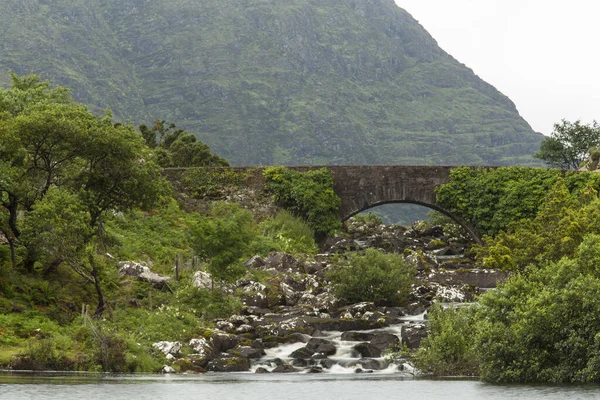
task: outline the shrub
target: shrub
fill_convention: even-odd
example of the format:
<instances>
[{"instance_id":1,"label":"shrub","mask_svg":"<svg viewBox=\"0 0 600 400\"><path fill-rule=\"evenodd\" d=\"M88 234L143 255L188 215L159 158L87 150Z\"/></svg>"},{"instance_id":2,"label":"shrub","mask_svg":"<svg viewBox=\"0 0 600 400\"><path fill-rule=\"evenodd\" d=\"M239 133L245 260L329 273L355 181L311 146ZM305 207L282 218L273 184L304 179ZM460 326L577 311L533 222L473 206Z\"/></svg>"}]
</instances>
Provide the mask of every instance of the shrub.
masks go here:
<instances>
[{"instance_id":1,"label":"shrub","mask_svg":"<svg viewBox=\"0 0 600 400\"><path fill-rule=\"evenodd\" d=\"M472 346L475 330L473 325L474 317L474 309L468 306L457 309L451 308L444 309L441 305L437 304L429 311L428 337L423 340L419 349L414 358L415 367L421 371L431 373L437 376L455 376L478 375L478 363Z\"/></svg>"},{"instance_id":2,"label":"shrub","mask_svg":"<svg viewBox=\"0 0 600 400\"><path fill-rule=\"evenodd\" d=\"M318 250L314 240L314 231L306 222L301 219L296 217L286 210L282 210L273 217L266 220L260 224L259 228L263 236L271 239L271 244L273 248L268 249L271 251L283 251L289 253L314 253Z\"/></svg>"},{"instance_id":3,"label":"shrub","mask_svg":"<svg viewBox=\"0 0 600 400\"><path fill-rule=\"evenodd\" d=\"M207 268L213 278L219 281L233 282L241 277L245 272L245 268L239 264L239 259L247 253L249 244L257 236L256 227L252 214L238 205L229 203L216 203L212 209L210 217L201 219L191 229L192 240L195 249L198 254L210 260Z\"/></svg>"},{"instance_id":4,"label":"shrub","mask_svg":"<svg viewBox=\"0 0 600 400\"><path fill-rule=\"evenodd\" d=\"M406 263L399 254L387 254L379 250L371 248L366 250L364 255L356 253L351 254L348 258L347 265L334 270L327 275L333 285L334 292L337 296L345 299L350 302L359 302L368 301L383 304L391 304L396 305L402 303L406 298L409 292L415 276L415 271L414 267Z\"/></svg>"},{"instance_id":5,"label":"shrub","mask_svg":"<svg viewBox=\"0 0 600 400\"><path fill-rule=\"evenodd\" d=\"M338 216L341 200L335 193L333 189L333 177L330 170L326 168L304 172L300 172L281 167L269 167L264 170L263 175L266 180L268 190L272 192L277 202L282 206L289 209L295 214L305 219L318 235L327 235L340 228L341 224Z\"/></svg>"}]
</instances>

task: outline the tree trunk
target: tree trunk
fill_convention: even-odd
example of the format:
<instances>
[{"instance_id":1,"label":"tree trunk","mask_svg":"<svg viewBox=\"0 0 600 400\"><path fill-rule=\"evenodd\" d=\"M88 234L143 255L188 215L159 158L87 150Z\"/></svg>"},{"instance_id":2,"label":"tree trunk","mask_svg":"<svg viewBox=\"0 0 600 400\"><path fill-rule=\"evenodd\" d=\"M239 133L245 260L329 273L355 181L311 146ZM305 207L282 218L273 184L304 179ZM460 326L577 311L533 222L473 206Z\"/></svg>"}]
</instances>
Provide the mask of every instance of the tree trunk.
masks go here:
<instances>
[{"instance_id":1,"label":"tree trunk","mask_svg":"<svg viewBox=\"0 0 600 400\"><path fill-rule=\"evenodd\" d=\"M100 318L103 314L105 307L105 302L101 286L99 277L98 270L92 256L90 256L90 262L92 269L91 274L93 278L95 288L97 293L98 299L98 304L96 309L93 315L93 318Z\"/></svg>"}]
</instances>

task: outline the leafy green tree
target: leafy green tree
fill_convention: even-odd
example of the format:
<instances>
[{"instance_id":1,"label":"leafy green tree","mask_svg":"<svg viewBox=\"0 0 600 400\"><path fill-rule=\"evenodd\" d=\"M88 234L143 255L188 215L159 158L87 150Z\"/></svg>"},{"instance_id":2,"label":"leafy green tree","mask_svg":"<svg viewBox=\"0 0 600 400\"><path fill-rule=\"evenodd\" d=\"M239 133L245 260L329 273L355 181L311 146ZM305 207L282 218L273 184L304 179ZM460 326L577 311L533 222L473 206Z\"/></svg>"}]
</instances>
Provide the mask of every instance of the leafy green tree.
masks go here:
<instances>
[{"instance_id":1,"label":"leafy green tree","mask_svg":"<svg viewBox=\"0 0 600 400\"><path fill-rule=\"evenodd\" d=\"M563 119L561 122L554 125L554 129L550 137L544 139L540 146L540 151L533 156L542 160L552 167L564 169L578 169L582 162L588 159L590 148L600 146L600 127L596 121L591 124L583 124L578 120L572 123Z\"/></svg>"},{"instance_id":2,"label":"leafy green tree","mask_svg":"<svg viewBox=\"0 0 600 400\"><path fill-rule=\"evenodd\" d=\"M200 219L191 230L192 239L196 252L200 255L208 259L208 271L215 281L233 282L241 277L246 269L239 263L240 259L246 252L249 245L256 235L256 225L250 212L233 203L216 203L212 209L210 217Z\"/></svg>"},{"instance_id":3,"label":"leafy green tree","mask_svg":"<svg viewBox=\"0 0 600 400\"><path fill-rule=\"evenodd\" d=\"M145 125L140 125L139 130L147 145L155 150L158 159L158 163L163 167L188 167L211 166L229 166L228 162L224 159L211 152L209 146L197 140L195 136L182 129L179 129L172 123L167 126L165 120L156 120L150 129Z\"/></svg>"},{"instance_id":4,"label":"leafy green tree","mask_svg":"<svg viewBox=\"0 0 600 400\"><path fill-rule=\"evenodd\" d=\"M160 167L152 161L151 153L132 126L112 123L110 114L102 118L96 117L85 107L69 100L64 89L49 89L49 84L41 83L36 76L19 77L12 74L13 86L9 89L0 89L0 100L2 120L0 127L0 162L2 166L0 174L0 204L2 208L1 228L11 245L14 265L14 248L22 232L18 223L19 213L32 211L34 205L45 197L51 187L63 187L77 194L87 209L90 219L90 226L96 227L102 215L109 210L123 210L135 207L148 208L155 204L166 190L166 184L160 173ZM30 271L35 259L27 258L25 265Z\"/></svg>"},{"instance_id":5,"label":"leafy green tree","mask_svg":"<svg viewBox=\"0 0 600 400\"><path fill-rule=\"evenodd\" d=\"M61 187L52 186L44 198L34 204L31 211L26 215L21 223L22 229L22 241L26 246L29 252L35 253L35 259L47 260L50 265L56 266L65 262L74 271L83 278L94 285L98 298L98 303L94 316L100 316L104 310L105 302L101 282L102 267L106 262L96 252L91 239L94 234L94 230L90 224L90 215L82 201L78 196Z\"/></svg>"},{"instance_id":6,"label":"leafy green tree","mask_svg":"<svg viewBox=\"0 0 600 400\"><path fill-rule=\"evenodd\" d=\"M402 303L406 298L414 281L415 273L415 268L406 263L400 255L393 253L385 253L379 249L370 248L363 254L353 253L348 257L347 264L330 272L327 277L332 282L334 292L337 296L345 299L352 303L357 302L369 301L381 304L390 304L397 305Z\"/></svg>"}]
</instances>

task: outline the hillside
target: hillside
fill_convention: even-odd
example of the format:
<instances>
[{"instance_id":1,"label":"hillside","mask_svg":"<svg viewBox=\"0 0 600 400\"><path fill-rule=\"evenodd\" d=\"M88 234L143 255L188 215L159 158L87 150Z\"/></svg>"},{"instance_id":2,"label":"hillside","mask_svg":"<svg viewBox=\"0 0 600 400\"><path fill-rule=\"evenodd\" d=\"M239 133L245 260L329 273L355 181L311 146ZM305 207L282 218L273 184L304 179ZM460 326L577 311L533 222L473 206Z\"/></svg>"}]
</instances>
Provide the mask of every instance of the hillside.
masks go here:
<instances>
[{"instance_id":1,"label":"hillside","mask_svg":"<svg viewBox=\"0 0 600 400\"><path fill-rule=\"evenodd\" d=\"M45 79L72 88L75 98L97 111L109 107L116 117L137 124L163 118L191 131L234 165L268 164L476 164L497 165L538 163L529 156L538 150L541 139L520 116L513 102L438 47L434 39L406 12L396 6L392 0L181 0L157 1L137 0L26 0L20 1L0 0L0 71L39 72ZM0 79L8 80L5 72Z\"/></svg>"}]
</instances>

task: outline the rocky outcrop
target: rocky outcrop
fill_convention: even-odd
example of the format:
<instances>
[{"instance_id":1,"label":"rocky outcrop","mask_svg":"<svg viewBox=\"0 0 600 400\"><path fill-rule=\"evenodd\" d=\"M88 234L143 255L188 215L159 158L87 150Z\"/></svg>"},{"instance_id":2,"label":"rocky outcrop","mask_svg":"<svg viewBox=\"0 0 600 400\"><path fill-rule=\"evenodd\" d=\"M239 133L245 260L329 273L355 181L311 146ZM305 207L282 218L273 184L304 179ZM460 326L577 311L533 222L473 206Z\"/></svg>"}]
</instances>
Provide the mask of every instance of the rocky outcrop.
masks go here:
<instances>
[{"instance_id":1,"label":"rocky outcrop","mask_svg":"<svg viewBox=\"0 0 600 400\"><path fill-rule=\"evenodd\" d=\"M151 271L147 264L144 262L122 261L118 263L119 264L118 273L125 276L131 276L136 277L139 279L150 283L154 286L160 288L168 284L170 278L160 275Z\"/></svg>"},{"instance_id":2,"label":"rocky outcrop","mask_svg":"<svg viewBox=\"0 0 600 400\"><path fill-rule=\"evenodd\" d=\"M363 226L351 223L348 236L330 239L329 247L325 246L324 252L307 261L282 252L272 253L265 257L255 256L244 263L249 270L261 271L251 275L268 277L260 282L252 279L241 279L233 285L219 287L226 293L235 293L243 302L244 306L239 314L213 321L218 330L209 331L185 344L174 342L159 342L153 347L162 352L175 370L196 372L211 371L227 372L254 370L258 373L285 373L303 371L316 374L327 371L335 366L357 372L369 372L392 368L384 358L387 353L403 345L415 350L427 333L426 322L421 316L435 301L456 302L470 301L475 295L505 278L507 274L475 268L472 260L461 254L469 245L469 241L459 234L446 232L443 227L415 224L409 229L400 227L379 225ZM417 279L408 298L408 303L402 307L381 306L370 302L347 304L332 293L327 274L349 248L359 251L374 246L403 253L405 261L415 266ZM212 289L212 279L208 273L197 270L192 281L197 288ZM287 353L273 353L275 348L291 350Z\"/></svg>"}]
</instances>

